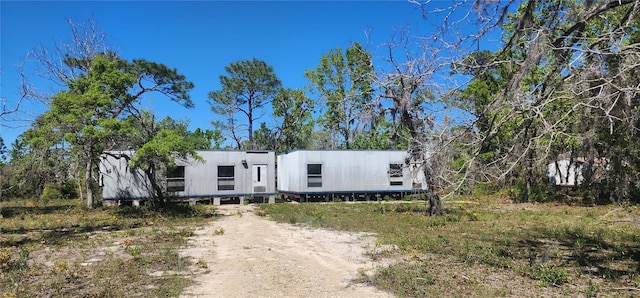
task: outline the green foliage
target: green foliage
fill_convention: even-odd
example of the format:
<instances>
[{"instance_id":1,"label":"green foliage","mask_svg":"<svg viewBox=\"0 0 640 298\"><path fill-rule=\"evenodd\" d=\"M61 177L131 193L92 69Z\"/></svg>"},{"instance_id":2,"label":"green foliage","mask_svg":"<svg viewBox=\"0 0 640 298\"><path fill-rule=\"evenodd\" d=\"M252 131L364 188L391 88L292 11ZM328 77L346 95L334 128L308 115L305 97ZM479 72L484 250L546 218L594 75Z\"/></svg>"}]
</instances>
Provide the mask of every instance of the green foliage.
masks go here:
<instances>
[{"instance_id":1,"label":"green foliage","mask_svg":"<svg viewBox=\"0 0 640 298\"><path fill-rule=\"evenodd\" d=\"M638 20L628 16L637 14L637 7L630 2L619 2L600 7L594 1L543 1L519 3L516 11L508 13L502 26L504 47L496 52L480 51L471 53L452 65L452 73L467 76L471 80L463 88L445 99L447 103L464 110L475 118L473 130L476 141L459 140L459 145L474 144L464 150L477 158L473 160L478 166L468 167L481 172L467 173L463 176L478 179L489 176L500 177L507 185L516 187L518 201L542 201L558 192L546 188L538 180L546 164L558 158L579 158L585 162L584 177L585 193L591 200L621 202L635 199L640 192L637 163L638 142L628 142L638 137L637 124L638 112L629 101L620 98L633 98L637 92L638 74L634 67L625 67L637 63L640 52L635 48L625 47L639 37Z\"/></svg>"},{"instance_id":2,"label":"green foliage","mask_svg":"<svg viewBox=\"0 0 640 298\"><path fill-rule=\"evenodd\" d=\"M4 141L0 135L0 167L3 165L6 160L7 156L7 148L4 143Z\"/></svg>"},{"instance_id":3,"label":"green foliage","mask_svg":"<svg viewBox=\"0 0 640 298\"><path fill-rule=\"evenodd\" d=\"M78 177L84 177L84 188L87 192L87 205L93 207L93 194L95 186L92 182L98 156L105 150L109 150L116 146L131 145L132 140L142 132L135 130L132 119L143 119L143 115L139 115L136 105L141 97L149 93L157 92L187 107L193 107L187 92L194 87L192 83L185 81L185 77L164 65L142 60L127 61L119 58L112 53L103 53L91 57L86 60L76 57L68 57L65 61L70 69L78 68L78 76L65 82L67 89L55 94L49 104L49 109L36 120L32 129L27 132L27 139L32 148L46 152L57 146L68 148L70 157L74 159L77 166Z\"/></svg>"},{"instance_id":4,"label":"green foliage","mask_svg":"<svg viewBox=\"0 0 640 298\"><path fill-rule=\"evenodd\" d=\"M15 141L12 148L9 152L11 159L0 168L0 184L2 188L1 194L3 199L26 198L35 198L39 197L44 189L46 183L60 185L74 184L72 182L67 183L68 180L72 180L71 176L73 164L68 161L72 159L69 152L64 148L50 148L39 142L40 138L37 136L33 128L27 130L24 134L18 137ZM77 197L74 192L70 192L69 196Z\"/></svg>"},{"instance_id":5,"label":"green foliage","mask_svg":"<svg viewBox=\"0 0 640 298\"><path fill-rule=\"evenodd\" d=\"M393 124L383 117L369 129L356 134L352 144L352 149L381 150L404 150L409 147L406 139L400 138L395 138L398 136L393 131Z\"/></svg>"},{"instance_id":6,"label":"green foliage","mask_svg":"<svg viewBox=\"0 0 640 298\"><path fill-rule=\"evenodd\" d=\"M40 196L40 200L46 202L57 199L61 199L62 198L62 194L58 185L48 184L46 184L44 189L41 195Z\"/></svg>"},{"instance_id":7,"label":"green foliage","mask_svg":"<svg viewBox=\"0 0 640 298\"><path fill-rule=\"evenodd\" d=\"M549 285L554 286L558 286L562 285L568 281L567 273L563 268L557 267L549 267L542 265L537 265L531 269L531 277L538 280L545 286Z\"/></svg>"},{"instance_id":8,"label":"green foliage","mask_svg":"<svg viewBox=\"0 0 640 298\"><path fill-rule=\"evenodd\" d=\"M178 131L167 128L161 128L153 137L153 138L137 149L129 164L134 168L139 168L144 170L148 170L152 168L154 164L163 165L170 167L175 165L175 158L181 158L185 159L189 157L197 157L195 145L189 137L182 134Z\"/></svg>"},{"instance_id":9,"label":"green foliage","mask_svg":"<svg viewBox=\"0 0 640 298\"><path fill-rule=\"evenodd\" d=\"M187 130L187 123L167 117L156 124L152 115L148 113L143 116L143 121L134 120L134 124L139 125L139 129L142 133L137 134L133 139L138 147L132 156L115 156L119 158L130 158L128 162L132 169L141 169L150 181L152 191L149 195L159 207L163 207L171 199L171 195L162 184L167 172L175 167L175 159L201 161L201 157L195 151L199 149L210 149L211 145L219 146L220 136L219 132L196 130L193 134Z\"/></svg>"},{"instance_id":10,"label":"green foliage","mask_svg":"<svg viewBox=\"0 0 640 298\"><path fill-rule=\"evenodd\" d=\"M277 137L275 133L270 129L266 126L266 123L262 122L259 129L254 131L253 135L254 149L270 150L274 150L277 146Z\"/></svg>"},{"instance_id":11,"label":"green foliage","mask_svg":"<svg viewBox=\"0 0 640 298\"><path fill-rule=\"evenodd\" d=\"M282 118L281 126L278 128L277 145L276 149L278 153L293 150L310 148L311 144L311 137L314 125L313 115L314 109L314 102L309 98L305 94L302 90L297 90L283 88L278 93L272 102L273 114L276 118Z\"/></svg>"},{"instance_id":12,"label":"green foliage","mask_svg":"<svg viewBox=\"0 0 640 298\"><path fill-rule=\"evenodd\" d=\"M237 61L225 67L227 74L219 77L222 90L213 91L208 94L208 101L213 112L227 118L223 121L213 121L214 126L222 131L230 134L239 149L254 149L253 132L255 121L261 117L265 105L270 102L281 88L281 84L272 67L262 60L253 59ZM243 140L248 140L248 146L243 147ZM237 115L241 115L239 120Z\"/></svg>"},{"instance_id":13,"label":"green foliage","mask_svg":"<svg viewBox=\"0 0 640 298\"><path fill-rule=\"evenodd\" d=\"M63 199L72 199L77 198L76 186L73 180L69 180L65 181L61 184L55 184L51 183L45 184L44 188L39 198L41 201L48 202L52 200Z\"/></svg>"},{"instance_id":14,"label":"green foliage","mask_svg":"<svg viewBox=\"0 0 640 298\"><path fill-rule=\"evenodd\" d=\"M193 142L194 148L198 150L217 149L221 149L223 144L226 139L219 130L204 130L197 128L193 133L189 134L190 142Z\"/></svg>"},{"instance_id":15,"label":"green foliage","mask_svg":"<svg viewBox=\"0 0 640 298\"><path fill-rule=\"evenodd\" d=\"M320 101L324 103L326 110L319 120L319 124L331 134L338 134L341 139L338 147L346 149L352 148L351 144L359 128L367 125L366 120L371 118L375 112L372 109L373 88L372 88L374 73L371 54L358 43L354 43L343 52L340 48L334 49L323 55L317 68L305 72L305 76L311 84L310 91L319 96Z\"/></svg>"}]
</instances>

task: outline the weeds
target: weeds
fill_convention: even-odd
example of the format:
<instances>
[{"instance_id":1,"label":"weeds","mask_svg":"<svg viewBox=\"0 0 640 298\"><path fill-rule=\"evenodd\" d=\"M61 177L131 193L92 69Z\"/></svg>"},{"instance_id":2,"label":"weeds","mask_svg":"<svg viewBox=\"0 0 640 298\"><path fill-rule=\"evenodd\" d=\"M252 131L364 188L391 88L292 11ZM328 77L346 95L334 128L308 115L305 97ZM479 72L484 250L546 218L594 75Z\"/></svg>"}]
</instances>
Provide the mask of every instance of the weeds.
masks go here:
<instances>
[{"instance_id":1,"label":"weeds","mask_svg":"<svg viewBox=\"0 0 640 298\"><path fill-rule=\"evenodd\" d=\"M192 226L205 222L216 210L210 206L180 207L175 210L160 211L147 208L97 208L90 210L84 207L84 202L77 200L60 200L52 197L47 200L23 200L0 203L0 210L3 218L0 223L0 297L168 297L176 297L190 282L185 276L151 276L151 272L186 271L191 264L189 260L178 255L177 250L186 244L186 238L194 235Z\"/></svg>"},{"instance_id":2,"label":"weeds","mask_svg":"<svg viewBox=\"0 0 640 298\"><path fill-rule=\"evenodd\" d=\"M572 289L579 289L587 297L601 294L604 288L628 288L639 290L640 250L636 249L640 236L640 211L635 206L613 209L609 206L581 207L562 206L556 203L540 204L519 204L507 203L489 197L477 198L463 198L460 204L449 203L445 216L425 217L427 205L423 202L377 202L356 204L326 203L260 205L261 209L273 220L333 229L377 233L376 246L368 252L372 258L379 259L401 254L403 259L391 267L379 270L371 280L374 284L399 296L417 297L425 296L572 296ZM386 252L382 247L395 247L393 253Z\"/></svg>"},{"instance_id":3,"label":"weeds","mask_svg":"<svg viewBox=\"0 0 640 298\"><path fill-rule=\"evenodd\" d=\"M559 286L565 284L568 280L568 275L564 268L558 267L550 267L543 265L537 265L530 269L530 273L532 278L540 281L543 286L553 285L554 286Z\"/></svg>"}]
</instances>

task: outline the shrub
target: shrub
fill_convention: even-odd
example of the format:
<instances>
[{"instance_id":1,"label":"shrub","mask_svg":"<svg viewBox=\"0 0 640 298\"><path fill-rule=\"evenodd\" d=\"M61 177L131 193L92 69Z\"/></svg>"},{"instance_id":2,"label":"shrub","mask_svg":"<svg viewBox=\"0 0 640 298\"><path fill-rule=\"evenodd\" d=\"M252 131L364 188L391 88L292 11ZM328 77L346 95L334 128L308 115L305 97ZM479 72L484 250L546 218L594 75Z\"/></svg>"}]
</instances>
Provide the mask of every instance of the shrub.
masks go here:
<instances>
[{"instance_id":1,"label":"shrub","mask_svg":"<svg viewBox=\"0 0 640 298\"><path fill-rule=\"evenodd\" d=\"M66 199L73 199L78 198L77 186L76 181L72 180L68 180L61 184L59 188L61 196L61 198Z\"/></svg>"},{"instance_id":2,"label":"shrub","mask_svg":"<svg viewBox=\"0 0 640 298\"><path fill-rule=\"evenodd\" d=\"M60 189L60 186L56 184L46 184L42 193L40 196L40 200L47 202L53 200L59 199L63 197L62 193Z\"/></svg>"},{"instance_id":3,"label":"shrub","mask_svg":"<svg viewBox=\"0 0 640 298\"><path fill-rule=\"evenodd\" d=\"M560 286L568 281L567 273L563 268L559 267L549 267L542 265L533 267L531 273L531 277L541 281L543 285L549 285Z\"/></svg>"}]
</instances>

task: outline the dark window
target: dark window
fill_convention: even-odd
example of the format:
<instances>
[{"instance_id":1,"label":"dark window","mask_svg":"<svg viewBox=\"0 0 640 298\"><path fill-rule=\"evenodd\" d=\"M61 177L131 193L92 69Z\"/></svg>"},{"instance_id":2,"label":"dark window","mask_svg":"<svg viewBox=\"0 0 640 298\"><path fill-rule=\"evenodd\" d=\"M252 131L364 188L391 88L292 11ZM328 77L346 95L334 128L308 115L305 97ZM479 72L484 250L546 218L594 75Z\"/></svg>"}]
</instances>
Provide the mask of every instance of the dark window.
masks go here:
<instances>
[{"instance_id":1,"label":"dark window","mask_svg":"<svg viewBox=\"0 0 640 298\"><path fill-rule=\"evenodd\" d=\"M234 190L234 166L218 166L218 190Z\"/></svg>"},{"instance_id":2,"label":"dark window","mask_svg":"<svg viewBox=\"0 0 640 298\"><path fill-rule=\"evenodd\" d=\"M402 164L390 164L389 167L389 177L390 185L393 186L402 186L403 184L403 177Z\"/></svg>"},{"instance_id":3,"label":"dark window","mask_svg":"<svg viewBox=\"0 0 640 298\"><path fill-rule=\"evenodd\" d=\"M261 182L261 167L258 166L257 169L257 182Z\"/></svg>"},{"instance_id":4,"label":"dark window","mask_svg":"<svg viewBox=\"0 0 640 298\"><path fill-rule=\"evenodd\" d=\"M179 192L185 190L185 166L177 166L167 170L167 180L166 184L168 192Z\"/></svg>"},{"instance_id":5,"label":"dark window","mask_svg":"<svg viewBox=\"0 0 640 298\"><path fill-rule=\"evenodd\" d=\"M308 164L307 167L307 171L308 187L322 187L322 165L320 164Z\"/></svg>"}]
</instances>

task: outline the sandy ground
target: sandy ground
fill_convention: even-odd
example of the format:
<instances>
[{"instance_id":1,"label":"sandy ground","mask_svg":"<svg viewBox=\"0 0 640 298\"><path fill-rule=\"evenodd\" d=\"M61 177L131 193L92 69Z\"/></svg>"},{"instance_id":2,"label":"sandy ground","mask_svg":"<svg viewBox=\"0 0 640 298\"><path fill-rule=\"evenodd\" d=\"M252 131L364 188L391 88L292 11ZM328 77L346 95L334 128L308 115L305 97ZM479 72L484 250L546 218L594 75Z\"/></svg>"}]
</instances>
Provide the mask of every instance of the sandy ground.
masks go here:
<instances>
[{"instance_id":1,"label":"sandy ground","mask_svg":"<svg viewBox=\"0 0 640 298\"><path fill-rule=\"evenodd\" d=\"M195 285L186 289L181 297L378 297L394 297L388 293L382 292L369 285L353 281L363 273L371 274L374 269L383 265L375 263L364 254L374 246L372 235L331 231L273 222L254 214L254 205L223 205L217 210L224 217L196 231L196 236L190 239L190 246L181 253L193 258L199 270L195 276Z\"/></svg>"}]
</instances>

